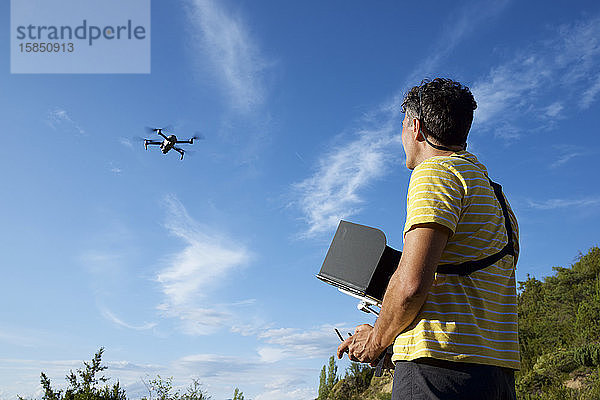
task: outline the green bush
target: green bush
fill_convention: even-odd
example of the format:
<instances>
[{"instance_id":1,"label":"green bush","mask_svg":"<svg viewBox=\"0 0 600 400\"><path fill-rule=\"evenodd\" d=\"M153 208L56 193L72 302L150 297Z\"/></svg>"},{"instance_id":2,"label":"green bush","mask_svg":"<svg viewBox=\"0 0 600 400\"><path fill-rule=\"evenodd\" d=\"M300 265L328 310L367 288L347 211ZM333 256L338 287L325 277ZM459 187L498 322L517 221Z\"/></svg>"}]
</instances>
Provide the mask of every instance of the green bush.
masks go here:
<instances>
[{"instance_id":1,"label":"green bush","mask_svg":"<svg viewBox=\"0 0 600 400\"><path fill-rule=\"evenodd\" d=\"M579 256L577 261L569 268L554 267L554 274L541 281L528 276L526 281L519 283L518 309L519 315L519 337L522 363L521 370L517 375L517 391L519 399L535 400L572 399L600 399L600 378L596 369L600 364L600 249L594 246L587 254Z\"/></svg>"},{"instance_id":2,"label":"green bush","mask_svg":"<svg viewBox=\"0 0 600 400\"><path fill-rule=\"evenodd\" d=\"M574 359L580 366L595 367L600 366L600 343L589 343L582 346L574 350Z\"/></svg>"}]
</instances>

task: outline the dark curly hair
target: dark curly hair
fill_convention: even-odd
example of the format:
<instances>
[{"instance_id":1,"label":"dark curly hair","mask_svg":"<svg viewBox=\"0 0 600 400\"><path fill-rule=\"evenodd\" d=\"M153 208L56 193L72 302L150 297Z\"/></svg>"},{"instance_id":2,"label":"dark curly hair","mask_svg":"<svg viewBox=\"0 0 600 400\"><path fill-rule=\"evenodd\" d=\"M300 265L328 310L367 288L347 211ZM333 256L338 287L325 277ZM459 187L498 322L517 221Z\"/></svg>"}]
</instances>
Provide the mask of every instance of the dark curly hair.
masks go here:
<instances>
[{"instance_id":1,"label":"dark curly hair","mask_svg":"<svg viewBox=\"0 0 600 400\"><path fill-rule=\"evenodd\" d=\"M420 85L412 88L406 93L402 105L402 111L420 120L426 135L433 138L442 145L464 145L473 120L473 111L478 107L468 87L462 85L458 82L445 78L436 78L432 80L423 80Z\"/></svg>"}]
</instances>

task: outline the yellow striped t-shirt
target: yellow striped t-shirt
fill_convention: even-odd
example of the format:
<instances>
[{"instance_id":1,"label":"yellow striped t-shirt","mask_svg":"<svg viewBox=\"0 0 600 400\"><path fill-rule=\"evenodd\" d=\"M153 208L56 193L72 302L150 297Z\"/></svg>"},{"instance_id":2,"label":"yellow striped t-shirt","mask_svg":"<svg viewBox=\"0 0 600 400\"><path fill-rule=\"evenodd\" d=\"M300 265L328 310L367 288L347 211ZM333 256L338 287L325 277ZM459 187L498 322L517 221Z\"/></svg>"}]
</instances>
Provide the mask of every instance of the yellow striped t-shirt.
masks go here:
<instances>
[{"instance_id":1,"label":"yellow striped t-shirt","mask_svg":"<svg viewBox=\"0 0 600 400\"><path fill-rule=\"evenodd\" d=\"M411 360L423 357L429 357L446 360L493 365L518 369L520 364L518 337L515 269L518 252L518 228L516 219L507 202L513 233L515 256L507 255L493 265L464 276L436 273L435 280L423 306L410 326L397 337L394 343L393 361ZM410 181L407 200L407 216L404 233L416 224L437 223L450 229L452 233L442 255L440 264L456 264L471 260L478 260L498 252L506 245L508 239L501 207L488 180L486 168L470 153L462 151L449 156L432 157L419 164L413 171Z\"/></svg>"}]
</instances>

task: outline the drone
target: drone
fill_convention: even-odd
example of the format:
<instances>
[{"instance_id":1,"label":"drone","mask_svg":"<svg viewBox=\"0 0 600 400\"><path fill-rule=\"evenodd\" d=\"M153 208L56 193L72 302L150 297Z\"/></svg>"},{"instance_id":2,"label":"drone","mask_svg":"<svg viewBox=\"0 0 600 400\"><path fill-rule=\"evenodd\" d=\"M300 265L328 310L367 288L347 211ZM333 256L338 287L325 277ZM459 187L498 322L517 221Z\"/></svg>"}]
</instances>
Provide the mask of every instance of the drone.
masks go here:
<instances>
[{"instance_id":1,"label":"drone","mask_svg":"<svg viewBox=\"0 0 600 400\"><path fill-rule=\"evenodd\" d=\"M182 149L176 146L176 144L193 144L195 139L202 139L202 137L197 135L193 137L188 140L177 140L177 137L173 134L166 136L163 132L164 128L146 128L151 132L155 132L165 139L161 141L157 141L146 139L144 139L144 146L147 151L149 145L159 145L161 150L163 154L166 154L172 149L176 151L181 155L180 159L183 160L184 155L185 151Z\"/></svg>"}]
</instances>

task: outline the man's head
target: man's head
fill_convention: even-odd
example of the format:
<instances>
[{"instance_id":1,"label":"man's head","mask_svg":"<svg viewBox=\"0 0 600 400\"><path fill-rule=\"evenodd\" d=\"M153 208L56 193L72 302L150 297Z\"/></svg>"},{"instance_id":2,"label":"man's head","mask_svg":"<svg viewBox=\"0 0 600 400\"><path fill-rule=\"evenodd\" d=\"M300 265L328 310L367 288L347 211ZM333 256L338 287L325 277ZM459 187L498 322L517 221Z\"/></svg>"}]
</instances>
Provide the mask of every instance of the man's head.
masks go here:
<instances>
[{"instance_id":1,"label":"man's head","mask_svg":"<svg viewBox=\"0 0 600 400\"><path fill-rule=\"evenodd\" d=\"M419 158L417 153L427 145L441 151L457 151L465 148L468 133L472 123L474 111L477 105L469 89L458 82L443 78L437 78L431 81L427 80L409 90L402 103L402 111L406 114L403 123L403 142L407 156L407 166L412 169L416 166L412 160L409 164L408 158ZM414 135L408 135L408 131L412 131ZM415 143L410 143L411 136ZM404 138L406 132L408 136Z\"/></svg>"}]
</instances>

